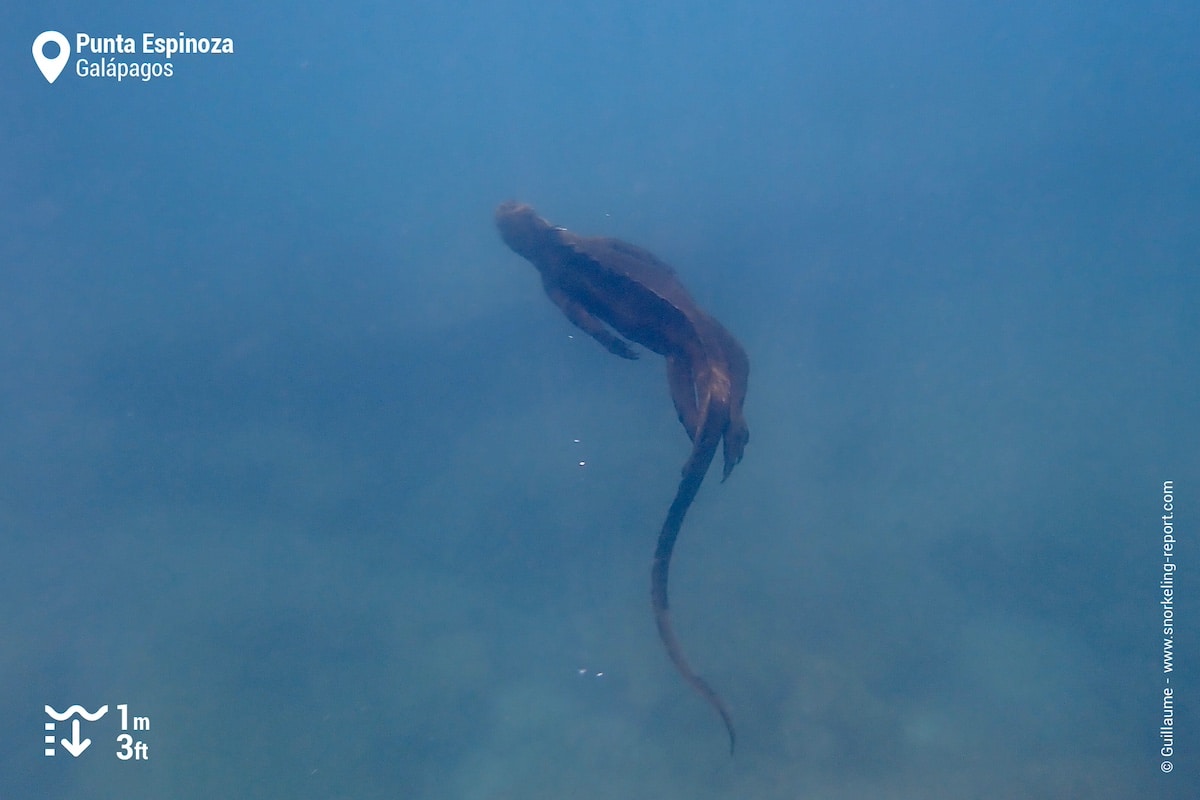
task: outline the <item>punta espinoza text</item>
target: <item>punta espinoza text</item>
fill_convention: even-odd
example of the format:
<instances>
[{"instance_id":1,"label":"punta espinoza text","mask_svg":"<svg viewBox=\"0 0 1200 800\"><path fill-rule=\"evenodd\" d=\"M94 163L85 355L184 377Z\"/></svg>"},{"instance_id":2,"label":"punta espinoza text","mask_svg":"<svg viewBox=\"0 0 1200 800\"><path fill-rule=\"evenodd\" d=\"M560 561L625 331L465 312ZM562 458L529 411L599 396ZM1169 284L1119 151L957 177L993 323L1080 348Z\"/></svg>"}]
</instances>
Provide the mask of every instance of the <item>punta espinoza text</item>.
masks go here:
<instances>
[{"instance_id":1,"label":"punta espinoza text","mask_svg":"<svg viewBox=\"0 0 1200 800\"><path fill-rule=\"evenodd\" d=\"M164 37L148 31L139 37L126 36L121 34L111 37L94 37L85 33L76 34L75 49L77 55L83 55L85 51L92 54L159 55L169 59L178 54L234 54L234 43L231 37L190 37L181 32L176 37Z\"/></svg>"}]
</instances>

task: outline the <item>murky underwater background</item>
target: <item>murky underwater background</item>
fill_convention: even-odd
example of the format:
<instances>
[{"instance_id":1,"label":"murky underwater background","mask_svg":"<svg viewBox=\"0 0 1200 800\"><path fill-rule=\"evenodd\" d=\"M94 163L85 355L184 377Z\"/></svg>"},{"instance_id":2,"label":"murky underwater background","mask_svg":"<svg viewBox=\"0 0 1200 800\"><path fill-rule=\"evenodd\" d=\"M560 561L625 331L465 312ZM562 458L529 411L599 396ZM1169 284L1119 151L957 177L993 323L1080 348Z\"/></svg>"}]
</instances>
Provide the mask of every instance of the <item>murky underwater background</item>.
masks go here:
<instances>
[{"instance_id":1,"label":"murky underwater background","mask_svg":"<svg viewBox=\"0 0 1200 800\"><path fill-rule=\"evenodd\" d=\"M1067 798L1194 797L1200 788L1193 567L1200 498L1196 403L1200 232L1200 9L1189 3L465 3L240 4L54 3L11 13L0 43L0 543L0 798ZM625 363L577 333L543 295L535 271L498 241L490 211L511 196L575 231L633 240L673 263L698 301L733 330L752 358L747 458L726 484L707 482L683 529L672 575L673 615L691 659L731 705L740 751L730 760L718 719L673 672L655 635L648 599L649 556L689 446L668 399L660 358ZM30 59L30 42L43 31L233 37L234 56L175 55L173 77L144 83L64 76L49 86ZM1175 772L1160 772L1162 481L1174 480L1180 548ZM43 756L44 709L110 704L81 757ZM150 720L148 761L116 759L117 703Z\"/></svg>"}]
</instances>

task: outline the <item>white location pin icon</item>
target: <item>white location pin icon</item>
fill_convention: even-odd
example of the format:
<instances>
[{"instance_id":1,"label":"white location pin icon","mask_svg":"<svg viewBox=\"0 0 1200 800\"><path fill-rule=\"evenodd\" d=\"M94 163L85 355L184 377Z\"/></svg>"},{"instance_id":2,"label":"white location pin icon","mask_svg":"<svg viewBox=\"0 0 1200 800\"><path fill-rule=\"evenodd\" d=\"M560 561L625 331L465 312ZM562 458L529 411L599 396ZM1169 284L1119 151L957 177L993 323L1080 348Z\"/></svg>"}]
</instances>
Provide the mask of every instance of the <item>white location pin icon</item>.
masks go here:
<instances>
[{"instance_id":1,"label":"white location pin icon","mask_svg":"<svg viewBox=\"0 0 1200 800\"><path fill-rule=\"evenodd\" d=\"M56 31L45 31L35 38L32 50L36 64L48 82L52 84L58 78L70 57L70 44L64 35ZM47 58L44 54L43 49L47 42L54 42L59 49L58 55L53 58Z\"/></svg>"}]
</instances>

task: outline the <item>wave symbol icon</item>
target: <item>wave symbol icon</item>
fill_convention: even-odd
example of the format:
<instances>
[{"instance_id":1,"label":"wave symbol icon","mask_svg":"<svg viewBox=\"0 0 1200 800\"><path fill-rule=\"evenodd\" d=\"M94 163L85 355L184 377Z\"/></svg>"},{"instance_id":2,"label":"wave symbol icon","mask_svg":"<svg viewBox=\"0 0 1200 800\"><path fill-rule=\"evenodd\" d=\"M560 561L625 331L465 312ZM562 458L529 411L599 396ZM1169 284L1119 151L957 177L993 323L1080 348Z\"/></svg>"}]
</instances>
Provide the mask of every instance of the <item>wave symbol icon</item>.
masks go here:
<instances>
[{"instance_id":1,"label":"wave symbol icon","mask_svg":"<svg viewBox=\"0 0 1200 800\"><path fill-rule=\"evenodd\" d=\"M76 704L71 706L64 712L60 713L47 704L44 711L52 718L60 722L65 721L75 714L79 714L84 719L90 722L97 721L107 713L108 708L107 704L101 707L94 713L89 713L83 706Z\"/></svg>"}]
</instances>

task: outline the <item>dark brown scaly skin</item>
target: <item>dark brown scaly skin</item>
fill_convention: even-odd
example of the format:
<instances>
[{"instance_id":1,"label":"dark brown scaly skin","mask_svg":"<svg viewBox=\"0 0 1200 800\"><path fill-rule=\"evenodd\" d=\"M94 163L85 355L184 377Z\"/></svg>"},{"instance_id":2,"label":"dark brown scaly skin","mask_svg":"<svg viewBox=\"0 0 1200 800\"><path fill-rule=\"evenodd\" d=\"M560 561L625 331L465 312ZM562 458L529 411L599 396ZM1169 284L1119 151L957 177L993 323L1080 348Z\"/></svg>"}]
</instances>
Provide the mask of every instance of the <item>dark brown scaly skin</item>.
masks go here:
<instances>
[{"instance_id":1,"label":"dark brown scaly skin","mask_svg":"<svg viewBox=\"0 0 1200 800\"><path fill-rule=\"evenodd\" d=\"M721 442L724 450L723 481L741 459L749 436L742 410L750 368L744 350L721 324L697 307L672 270L649 252L616 239L578 236L539 217L530 206L510 201L499 205L494 216L502 238L511 249L528 260L539 270L546 293L570 321L616 355L633 360L639 356L626 339L666 357L669 387L678 416L694 445L659 535L652 567L651 595L659 634L672 661L685 680L717 710L726 728L732 754L736 740L732 719L722 699L688 664L671 623L668 599L669 561L683 521Z\"/></svg>"}]
</instances>

